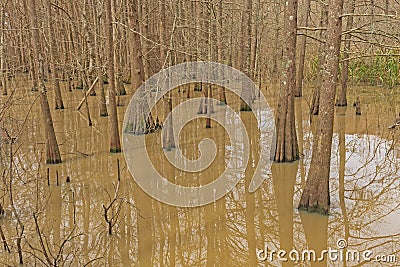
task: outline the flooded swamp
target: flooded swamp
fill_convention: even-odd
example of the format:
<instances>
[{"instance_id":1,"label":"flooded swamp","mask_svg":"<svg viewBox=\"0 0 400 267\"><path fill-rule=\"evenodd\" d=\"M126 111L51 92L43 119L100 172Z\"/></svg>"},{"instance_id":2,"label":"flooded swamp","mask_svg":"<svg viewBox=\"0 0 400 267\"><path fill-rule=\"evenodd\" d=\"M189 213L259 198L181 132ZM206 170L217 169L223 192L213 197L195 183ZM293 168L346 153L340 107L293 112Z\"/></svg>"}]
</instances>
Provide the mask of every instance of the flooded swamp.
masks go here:
<instances>
[{"instance_id":1,"label":"flooded swamp","mask_svg":"<svg viewBox=\"0 0 400 267\"><path fill-rule=\"evenodd\" d=\"M251 113L240 112L248 133L251 149L249 163L238 184L224 197L208 205L194 208L181 208L164 204L150 197L136 184L127 167L123 153L111 154L109 150L108 117L98 117L98 96L88 96L88 104L93 126L88 126L87 108L76 109L84 94L82 90L63 90L65 110L55 110L50 100L55 130L63 162L55 165L45 165L42 119L36 92L20 90L9 96L1 96L0 104L5 107L1 115L1 127L7 129L10 136L15 136L15 141L1 140L1 165L0 202L5 211L0 221L3 236L0 251L0 266L18 266L18 237L26 266L44 266L51 262L56 266L377 266L400 266L400 130L388 128L397 117L400 107L400 90L362 86L349 89L349 104L359 95L362 106L362 115L356 115L353 105L335 109L334 135L331 159L330 190L331 204L329 217L297 211L297 207L306 179L311 159L311 149L317 116L310 123L309 108L313 88L307 88L305 96L295 100L295 110L301 159L293 163L272 164L271 170L261 169L266 181L253 194L248 191L247 186L261 155L257 121ZM205 138L213 139L217 147L217 154L212 164L200 173L187 173L178 171L171 165L163 152L160 131L146 135L147 152L156 169L171 182L188 186L207 184L225 170L227 152L232 144L223 128L213 122L211 128L205 129L205 119L196 119L185 125L176 142L189 159L199 158L198 143ZM120 104L117 108L121 131L125 112L130 97L118 96ZM271 107L275 110L277 103L277 90L272 87L262 88ZM186 100L185 88L173 91L173 106ZM227 93L228 105L238 112L239 99ZM287 261L278 260L278 250L286 251ZM164 121L160 102L154 112ZM24 88L24 80L19 80L15 87ZM337 255L329 255L329 250L337 250ZM192 92L192 96L200 96L202 92ZM370 261L363 256L369 250ZM55 99L49 91L49 100Z\"/></svg>"}]
</instances>

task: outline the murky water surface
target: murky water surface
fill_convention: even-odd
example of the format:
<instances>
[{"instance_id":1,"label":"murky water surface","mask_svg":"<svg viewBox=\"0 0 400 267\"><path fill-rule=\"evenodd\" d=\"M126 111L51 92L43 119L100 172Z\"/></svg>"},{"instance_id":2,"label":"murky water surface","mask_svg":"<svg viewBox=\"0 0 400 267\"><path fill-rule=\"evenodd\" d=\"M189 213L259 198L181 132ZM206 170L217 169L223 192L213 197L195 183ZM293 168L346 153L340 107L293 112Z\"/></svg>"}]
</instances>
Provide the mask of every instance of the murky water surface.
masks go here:
<instances>
[{"instance_id":1,"label":"murky water surface","mask_svg":"<svg viewBox=\"0 0 400 267\"><path fill-rule=\"evenodd\" d=\"M12 104L2 118L2 125L14 136L22 129L12 149L13 156L11 186L15 208L24 227L22 246L24 262L29 266L46 264L46 255L53 261L65 262L67 266L187 266L400 266L400 147L398 130L389 131L388 127L397 116L399 96L381 88L366 88L361 95L363 116L356 116L353 107L338 108L336 114L331 173L331 215L327 217L300 212L296 209L311 159L312 134L316 125L309 123L307 99L296 100L296 113L302 159L292 164L273 164L272 170L261 170L267 179L255 193L249 193L246 187L258 162L260 142L256 119L247 113L241 115L250 137L251 150L249 164L243 177L231 192L214 203L198 208L177 208L160 203L143 192L131 177L122 154L108 154L108 119L98 117L97 97L89 97L90 111L94 125L89 128L85 106L78 112L76 108L84 93L78 90L64 93L66 111L53 111L53 119L64 163L52 166L43 164L44 160L41 116L37 102L30 108L37 95L30 92L18 92L11 98ZM187 158L195 159L200 156L197 146L203 138L208 137L214 140L217 146L217 156L212 165L203 172L190 174L177 171L167 160L162 151L159 132L147 136L147 151L157 170L172 182L188 186L196 186L208 183L224 171L227 153L232 145L224 129L214 123L211 129L205 129L205 119L197 119L186 125L179 138L180 147ZM18 261L16 238L21 231L16 218L12 214L9 197L10 179L10 145L2 142L2 178L0 200L6 211L0 223L11 253L0 247L0 265L16 265ZM366 261L362 254L370 250L369 258L382 255L381 260L392 261L391 255L397 256L397 263ZM123 95L118 112L121 123L129 98ZM280 261L273 251L285 250L288 261ZM182 91L174 93L174 105L185 98ZM228 103L235 108L238 104L237 99L228 94ZM269 102L275 109L276 101L271 92L267 92ZM108 234L109 227L105 219L105 209L112 228L112 235ZM163 119L161 108L155 111ZM47 168L49 173L50 187L47 183ZM7 97L2 96L1 103L6 103ZM39 219L36 227L33 214ZM316 253L315 261L310 250Z\"/></svg>"}]
</instances>

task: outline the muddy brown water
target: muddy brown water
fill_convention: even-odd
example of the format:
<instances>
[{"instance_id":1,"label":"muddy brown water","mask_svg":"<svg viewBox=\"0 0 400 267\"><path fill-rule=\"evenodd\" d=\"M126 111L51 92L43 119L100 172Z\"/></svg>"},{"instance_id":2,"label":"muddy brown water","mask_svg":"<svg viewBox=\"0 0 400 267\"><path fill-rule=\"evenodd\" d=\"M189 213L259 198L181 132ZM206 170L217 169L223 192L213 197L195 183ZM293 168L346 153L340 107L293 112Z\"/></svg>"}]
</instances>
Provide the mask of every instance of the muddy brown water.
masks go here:
<instances>
[{"instance_id":1,"label":"muddy brown water","mask_svg":"<svg viewBox=\"0 0 400 267\"><path fill-rule=\"evenodd\" d=\"M32 213L37 214L39 228L46 252L53 263L58 258L58 265L75 266L186 266L399 266L400 256L400 154L399 133L387 129L399 108L399 95L382 88L356 88L350 91L349 104L355 96L354 91L361 92L362 116L356 116L353 106L336 109L335 129L332 153L331 186L331 213L329 217L299 212L296 208L311 159L312 136L317 118L310 126L308 114L309 95L296 102L297 127L299 131L299 144L303 158L295 163L273 164L271 170L262 170L267 179L255 193L249 193L245 186L257 163L259 154L258 130L255 118L248 114L241 114L249 133L251 146L250 163L243 177L232 191L214 203L198 208L179 208L166 205L153 199L141 190L131 177L122 154L108 154L108 119L98 117L97 97L89 97L89 104L94 126L88 127L85 106L78 112L76 107L83 96L83 91L63 92L66 109L62 111L52 111L55 128L64 163L56 165L44 165L42 126L38 102L29 108L37 95L28 91L16 93L11 100L12 104L2 118L2 125L15 135L23 128L13 148L12 189L15 209L24 227L22 246L24 261L27 266L44 266L46 260ZM196 145L205 137L212 138L217 145L217 157L211 166L201 173L188 175L173 168L162 153L159 132L147 136L148 152L157 170L173 182L194 186L212 181L225 167L225 152L230 144L228 137L222 128L214 124L211 129L205 129L205 120L199 119L188 124L181 134L179 142L186 157L194 159L200 156ZM9 197L10 174L9 169L9 145L3 142L1 148L3 178L0 187L0 200L6 211L0 223L11 253L0 247L0 265L13 266L18 264L16 218L12 214ZM116 198L108 213L109 218L114 216L112 235L108 234L103 205L107 207ZM123 95L118 112L121 125L129 97ZM277 252L271 254L271 250L284 250L289 261L279 261ZM370 259L381 254L381 262L369 261L362 257L366 250ZM276 97L269 91L267 95L271 106L276 107ZM306 260L311 250L316 252L316 260ZM360 260L346 259L346 255L353 255L357 252ZM118 186L117 160L120 161L120 181ZM185 98L175 93L175 102ZM228 95L229 104L234 105L232 96ZM6 103L7 97L1 96L1 104ZM47 185L47 167L51 185ZM59 186L56 185L56 172L59 178ZM66 184L67 175L72 180ZM322 250L331 251L321 255Z\"/></svg>"}]
</instances>

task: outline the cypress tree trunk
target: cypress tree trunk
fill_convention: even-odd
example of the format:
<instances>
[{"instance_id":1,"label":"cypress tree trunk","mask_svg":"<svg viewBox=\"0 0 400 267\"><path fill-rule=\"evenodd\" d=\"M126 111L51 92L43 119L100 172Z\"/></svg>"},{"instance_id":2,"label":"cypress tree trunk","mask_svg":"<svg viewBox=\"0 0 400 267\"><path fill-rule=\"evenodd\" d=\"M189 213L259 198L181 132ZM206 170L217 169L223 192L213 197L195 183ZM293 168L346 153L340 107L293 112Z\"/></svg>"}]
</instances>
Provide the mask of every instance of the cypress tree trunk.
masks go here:
<instances>
[{"instance_id":1,"label":"cypress tree trunk","mask_svg":"<svg viewBox=\"0 0 400 267\"><path fill-rule=\"evenodd\" d=\"M295 76L296 43L297 17L297 0L291 0L286 7L285 12L285 37L286 35L283 59L283 69L281 77L281 82L279 96L279 102L277 110L276 129L277 138L276 141L276 149L274 159L275 162L289 162L297 160L299 158L297 137L295 126L294 103L294 92L296 84Z\"/></svg>"},{"instance_id":2,"label":"cypress tree trunk","mask_svg":"<svg viewBox=\"0 0 400 267\"><path fill-rule=\"evenodd\" d=\"M0 9L0 27L1 31L0 36L0 83L2 87L2 92L3 96L8 94L7 89L7 76L5 60L5 54L6 56L5 49L5 35L4 24L5 20L3 3L2 2Z\"/></svg>"},{"instance_id":3,"label":"cypress tree trunk","mask_svg":"<svg viewBox=\"0 0 400 267\"><path fill-rule=\"evenodd\" d=\"M58 55L57 46L55 38L55 34L53 26L53 22L51 20L52 16L51 7L51 1L47 0L47 14L48 18L49 36L50 63L51 77L51 78L54 89L55 95L55 109L64 109L64 106L62 98L59 80L60 76L56 65L56 58Z\"/></svg>"},{"instance_id":4,"label":"cypress tree trunk","mask_svg":"<svg viewBox=\"0 0 400 267\"><path fill-rule=\"evenodd\" d=\"M95 57L96 70L98 78L98 82L97 83L100 94L99 103L99 108L100 116L103 117L107 117L108 113L106 103L104 88L104 81L103 83L104 78L101 59L100 57L101 49L99 41L100 32L101 32L100 28L101 22L101 16L97 13L97 9L95 7L93 11L95 19L95 28L96 34L94 34ZM94 2L91 4L94 6Z\"/></svg>"},{"instance_id":5,"label":"cypress tree trunk","mask_svg":"<svg viewBox=\"0 0 400 267\"><path fill-rule=\"evenodd\" d=\"M50 164L54 164L61 163L61 157L54 130L50 109L46 93L46 90L43 78L43 68L41 67L43 62L43 58L38 46L40 41L39 36L39 32L35 7L36 7L35 0L29 0L28 4L30 12L29 13L30 22L32 30L32 44L33 48L32 51L32 55L34 60L33 64L37 66L34 67L40 72L35 72L34 81L39 85L40 91L40 99L43 121L45 128L44 135L46 155L46 163Z\"/></svg>"},{"instance_id":6,"label":"cypress tree trunk","mask_svg":"<svg viewBox=\"0 0 400 267\"><path fill-rule=\"evenodd\" d=\"M297 71L296 82L295 97L301 97L303 93L303 89L304 69L304 65L306 50L306 42L307 36L300 36L299 49L299 62ZM310 0L305 0L304 6L305 4L304 23L304 27L308 27L309 16L310 10Z\"/></svg>"},{"instance_id":7,"label":"cypress tree trunk","mask_svg":"<svg viewBox=\"0 0 400 267\"><path fill-rule=\"evenodd\" d=\"M132 93L133 95L140 86L141 86L144 81L145 76L144 75L144 69L142 55L142 47L139 35L134 32L130 32L130 47L131 65L132 63L131 70L131 75ZM139 20L137 6L137 1L132 1L130 7L131 5L130 16L130 28L138 33L139 30Z\"/></svg>"},{"instance_id":8,"label":"cypress tree trunk","mask_svg":"<svg viewBox=\"0 0 400 267\"><path fill-rule=\"evenodd\" d=\"M241 37L242 47L241 52L239 52L240 57L239 62L240 66L242 67L242 71L251 79L252 78L251 71L251 48L252 36L251 32L252 26L251 28L252 22L252 0L247 0L245 9L242 13L242 33ZM248 88L245 83L241 86L243 86L244 95L247 99L248 102L253 100L254 96L254 92L247 92ZM251 111L251 107L241 98L240 105L240 111Z\"/></svg>"},{"instance_id":9,"label":"cypress tree trunk","mask_svg":"<svg viewBox=\"0 0 400 267\"><path fill-rule=\"evenodd\" d=\"M106 0L105 4L106 10L106 31L107 45L108 67L109 95L110 122L110 153L117 153L121 152L121 147L119 133L117 112L116 101L116 95L115 90L116 86L115 79L114 56L113 37L112 15L111 8L111 0Z\"/></svg>"},{"instance_id":10,"label":"cypress tree trunk","mask_svg":"<svg viewBox=\"0 0 400 267\"><path fill-rule=\"evenodd\" d=\"M341 20L343 0L331 0L329 7L326 47L326 58L322 74L322 84L320 98L320 112L316 134L313 140L312 158L307 181L300 201L299 208L311 212L317 212L323 214L328 214L330 202L329 185L332 139L333 133L334 109L334 103L336 88L339 60L340 48L342 25Z\"/></svg>"},{"instance_id":11,"label":"cypress tree trunk","mask_svg":"<svg viewBox=\"0 0 400 267\"><path fill-rule=\"evenodd\" d=\"M321 43L319 46L318 65L318 70L316 86L313 93L312 103L310 112L311 114L309 115L318 115L319 113L320 91L321 90L322 72L325 59L325 43ZM327 25L327 12L325 0L323 0L321 4L321 10L320 27L323 27ZM320 35L321 41L325 36L325 32L321 31Z\"/></svg>"},{"instance_id":12,"label":"cypress tree trunk","mask_svg":"<svg viewBox=\"0 0 400 267\"><path fill-rule=\"evenodd\" d=\"M336 101L336 105L339 106L347 106L347 91L349 67L349 56L351 44L350 38L351 38L350 34L346 34L345 37L343 59L341 74L341 89L338 95L338 97ZM353 26L353 16L348 16L347 19L346 27L346 31L352 30ZM355 0L351 0L350 4L350 8L349 12L350 14L354 13L355 7Z\"/></svg>"}]
</instances>

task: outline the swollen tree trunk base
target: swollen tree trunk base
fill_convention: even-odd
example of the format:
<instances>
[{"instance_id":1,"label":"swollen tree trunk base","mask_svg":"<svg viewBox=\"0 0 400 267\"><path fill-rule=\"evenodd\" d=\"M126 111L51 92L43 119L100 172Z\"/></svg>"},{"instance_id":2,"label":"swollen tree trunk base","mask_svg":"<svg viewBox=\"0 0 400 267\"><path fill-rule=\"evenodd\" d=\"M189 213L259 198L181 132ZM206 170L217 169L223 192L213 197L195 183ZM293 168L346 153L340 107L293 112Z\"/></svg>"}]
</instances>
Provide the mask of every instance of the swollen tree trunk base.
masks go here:
<instances>
[{"instance_id":1,"label":"swollen tree trunk base","mask_svg":"<svg viewBox=\"0 0 400 267\"><path fill-rule=\"evenodd\" d=\"M335 105L339 107L343 107L347 106L347 102L342 103L344 102L337 102Z\"/></svg>"},{"instance_id":2,"label":"swollen tree trunk base","mask_svg":"<svg viewBox=\"0 0 400 267\"><path fill-rule=\"evenodd\" d=\"M340 96L338 98L335 104L335 106L337 106L342 107L347 106L346 89L345 89L340 92Z\"/></svg>"},{"instance_id":3,"label":"swollen tree trunk base","mask_svg":"<svg viewBox=\"0 0 400 267\"><path fill-rule=\"evenodd\" d=\"M242 100L240 101L242 102L240 106L240 111L249 112L247 111L252 111L251 107L246 103Z\"/></svg>"},{"instance_id":4,"label":"swollen tree trunk base","mask_svg":"<svg viewBox=\"0 0 400 267\"><path fill-rule=\"evenodd\" d=\"M104 110L100 110L100 117L108 117L108 113L106 109Z\"/></svg>"},{"instance_id":5,"label":"swollen tree trunk base","mask_svg":"<svg viewBox=\"0 0 400 267\"><path fill-rule=\"evenodd\" d=\"M61 159L47 159L46 162L46 164L57 164L62 163Z\"/></svg>"},{"instance_id":6,"label":"swollen tree trunk base","mask_svg":"<svg viewBox=\"0 0 400 267\"><path fill-rule=\"evenodd\" d=\"M226 106L227 104L226 98L224 101L221 101L217 104L220 106Z\"/></svg>"},{"instance_id":7,"label":"swollen tree trunk base","mask_svg":"<svg viewBox=\"0 0 400 267\"><path fill-rule=\"evenodd\" d=\"M110 153L118 153L122 152L122 149L120 147L116 147L114 148L110 148Z\"/></svg>"},{"instance_id":8,"label":"swollen tree trunk base","mask_svg":"<svg viewBox=\"0 0 400 267\"><path fill-rule=\"evenodd\" d=\"M276 154L274 160L274 162L279 163L287 163L294 162L300 159L298 154L294 154L289 156L289 155L280 154Z\"/></svg>"},{"instance_id":9,"label":"swollen tree trunk base","mask_svg":"<svg viewBox=\"0 0 400 267\"><path fill-rule=\"evenodd\" d=\"M317 213L323 215L329 215L329 207L325 207L321 205L317 205L319 204L313 206L309 206L309 204L307 203L303 205L299 205L298 209L301 210L306 211L312 213Z\"/></svg>"},{"instance_id":10,"label":"swollen tree trunk base","mask_svg":"<svg viewBox=\"0 0 400 267\"><path fill-rule=\"evenodd\" d=\"M312 213L318 213L324 215L329 215L330 198L329 187L328 181L319 179L314 179L310 177L308 178L306 186L302 195L300 201L298 208L299 210L303 210ZM314 170L310 170L311 172Z\"/></svg>"},{"instance_id":11,"label":"swollen tree trunk base","mask_svg":"<svg viewBox=\"0 0 400 267\"><path fill-rule=\"evenodd\" d=\"M302 95L303 97L302 92L297 92L297 94L296 92L294 96L297 97L302 97Z\"/></svg>"},{"instance_id":12,"label":"swollen tree trunk base","mask_svg":"<svg viewBox=\"0 0 400 267\"><path fill-rule=\"evenodd\" d=\"M43 87L41 94L41 105L43 120L45 127L45 137L44 135L46 150L46 164L57 164L62 162L58 145L55 133L52 119L50 109L45 91Z\"/></svg>"},{"instance_id":13,"label":"swollen tree trunk base","mask_svg":"<svg viewBox=\"0 0 400 267\"><path fill-rule=\"evenodd\" d=\"M58 106L58 105L54 108L57 110L62 110L66 108L62 105L60 106Z\"/></svg>"}]
</instances>

